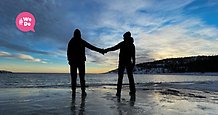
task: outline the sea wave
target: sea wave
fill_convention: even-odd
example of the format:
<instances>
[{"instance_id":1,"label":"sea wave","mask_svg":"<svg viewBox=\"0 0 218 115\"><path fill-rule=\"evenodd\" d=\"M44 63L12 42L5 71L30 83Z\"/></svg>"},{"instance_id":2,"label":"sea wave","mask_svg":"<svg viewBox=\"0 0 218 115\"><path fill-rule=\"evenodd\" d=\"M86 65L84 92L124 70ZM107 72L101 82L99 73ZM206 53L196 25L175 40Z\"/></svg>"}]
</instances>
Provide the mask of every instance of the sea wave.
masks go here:
<instances>
[{"instance_id":1,"label":"sea wave","mask_svg":"<svg viewBox=\"0 0 218 115\"><path fill-rule=\"evenodd\" d=\"M72 86L69 84L63 84L59 85L1 85L0 88L69 88ZM106 83L104 84L100 84L96 83L98 84L86 84L86 87L92 87L107 86L117 86L117 84ZM77 85L77 87L82 87L79 85ZM123 84L124 86L129 84Z\"/></svg>"}]
</instances>

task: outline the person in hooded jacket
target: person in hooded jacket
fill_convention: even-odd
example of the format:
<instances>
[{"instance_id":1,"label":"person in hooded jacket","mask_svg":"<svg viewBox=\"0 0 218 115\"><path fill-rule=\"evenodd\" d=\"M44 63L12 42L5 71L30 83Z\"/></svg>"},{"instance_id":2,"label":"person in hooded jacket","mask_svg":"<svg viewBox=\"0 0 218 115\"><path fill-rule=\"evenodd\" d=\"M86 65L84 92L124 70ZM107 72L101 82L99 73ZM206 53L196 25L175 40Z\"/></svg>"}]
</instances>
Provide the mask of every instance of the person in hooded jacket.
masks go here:
<instances>
[{"instance_id":1,"label":"person in hooded jacket","mask_svg":"<svg viewBox=\"0 0 218 115\"><path fill-rule=\"evenodd\" d=\"M96 47L90 44L84 40L82 39L80 30L75 28L74 35L70 41L69 40L67 51L67 56L68 62L70 66L71 82L72 96L75 96L76 91L76 87L77 83L76 84L77 78L77 68L79 71L80 83L82 92L82 96L86 96L87 95L85 91L85 63L86 59L85 52L85 48L89 48L90 49L98 52L103 54L104 50Z\"/></svg>"},{"instance_id":2,"label":"person in hooded jacket","mask_svg":"<svg viewBox=\"0 0 218 115\"><path fill-rule=\"evenodd\" d=\"M116 96L120 97L121 95L122 82L124 73L125 68L127 71L129 82L130 93L129 91L130 96L135 96L135 92L136 92L135 88L135 84L133 74L133 69L135 65L135 45L133 44L134 40L131 36L131 34L130 32L126 32L123 36L124 41L123 41L112 47L108 48L104 50L104 53L106 53L110 51L114 51L120 49L119 57L118 74L117 91Z\"/></svg>"}]
</instances>

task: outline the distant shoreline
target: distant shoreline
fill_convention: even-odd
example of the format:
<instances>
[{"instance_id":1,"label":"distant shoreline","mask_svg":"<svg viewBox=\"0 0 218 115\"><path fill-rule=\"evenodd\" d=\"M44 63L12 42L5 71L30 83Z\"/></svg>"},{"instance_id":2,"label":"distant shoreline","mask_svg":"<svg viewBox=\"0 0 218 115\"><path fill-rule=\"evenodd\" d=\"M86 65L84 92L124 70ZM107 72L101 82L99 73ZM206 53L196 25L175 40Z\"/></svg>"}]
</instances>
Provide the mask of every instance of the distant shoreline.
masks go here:
<instances>
[{"instance_id":1,"label":"distant shoreline","mask_svg":"<svg viewBox=\"0 0 218 115\"><path fill-rule=\"evenodd\" d=\"M211 75L218 76L218 72L203 72L205 73L199 72L185 72L183 73L135 73L133 74L138 74L151 75ZM106 74L118 74L116 72L112 72L110 73L103 73Z\"/></svg>"},{"instance_id":2,"label":"distant shoreline","mask_svg":"<svg viewBox=\"0 0 218 115\"><path fill-rule=\"evenodd\" d=\"M210 75L218 76L218 72L204 72L206 73L198 72L186 72L182 73L158 73L153 75L159 75L157 74L162 75L209 75L212 76Z\"/></svg>"},{"instance_id":3,"label":"distant shoreline","mask_svg":"<svg viewBox=\"0 0 218 115\"><path fill-rule=\"evenodd\" d=\"M0 74L5 73L13 73L13 72L5 70L0 70Z\"/></svg>"},{"instance_id":4,"label":"distant shoreline","mask_svg":"<svg viewBox=\"0 0 218 115\"><path fill-rule=\"evenodd\" d=\"M218 72L203 72L205 73L199 72L185 72L183 73L133 73L137 75L137 74L152 75L203 75L208 76L206 75L213 76L218 76ZM45 73L41 72L43 73L31 72L14 72L2 70L0 70L0 74L70 74L68 73ZM108 72L104 73L85 73L88 75L93 74L91 75L96 74L96 75L99 74L118 74L115 72L106 73Z\"/></svg>"}]
</instances>

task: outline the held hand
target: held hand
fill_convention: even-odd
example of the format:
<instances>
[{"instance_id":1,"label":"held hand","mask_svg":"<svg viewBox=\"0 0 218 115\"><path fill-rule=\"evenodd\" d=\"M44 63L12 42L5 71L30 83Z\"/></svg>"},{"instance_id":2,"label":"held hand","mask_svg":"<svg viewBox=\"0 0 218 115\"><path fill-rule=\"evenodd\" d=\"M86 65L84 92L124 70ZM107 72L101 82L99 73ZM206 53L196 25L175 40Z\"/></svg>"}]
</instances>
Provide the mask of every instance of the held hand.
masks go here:
<instances>
[{"instance_id":1,"label":"held hand","mask_svg":"<svg viewBox=\"0 0 218 115\"><path fill-rule=\"evenodd\" d=\"M107 53L108 51L108 49L104 49L104 53Z\"/></svg>"},{"instance_id":2,"label":"held hand","mask_svg":"<svg viewBox=\"0 0 218 115\"><path fill-rule=\"evenodd\" d=\"M106 49L102 49L101 53L104 55L104 54L108 52L108 50Z\"/></svg>"},{"instance_id":3,"label":"held hand","mask_svg":"<svg viewBox=\"0 0 218 115\"><path fill-rule=\"evenodd\" d=\"M105 54L105 50L104 49L100 49L99 53L103 54L104 55Z\"/></svg>"},{"instance_id":4,"label":"held hand","mask_svg":"<svg viewBox=\"0 0 218 115\"><path fill-rule=\"evenodd\" d=\"M108 50L106 49L100 49L98 52L104 55L104 54L108 52Z\"/></svg>"}]
</instances>

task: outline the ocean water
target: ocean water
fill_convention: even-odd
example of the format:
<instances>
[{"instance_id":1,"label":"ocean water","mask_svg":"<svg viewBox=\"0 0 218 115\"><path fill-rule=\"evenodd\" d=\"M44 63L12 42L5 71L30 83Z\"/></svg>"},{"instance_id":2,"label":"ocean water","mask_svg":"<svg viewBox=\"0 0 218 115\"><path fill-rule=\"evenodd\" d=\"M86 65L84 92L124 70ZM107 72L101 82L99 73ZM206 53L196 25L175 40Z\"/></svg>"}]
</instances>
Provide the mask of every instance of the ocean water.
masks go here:
<instances>
[{"instance_id":1,"label":"ocean water","mask_svg":"<svg viewBox=\"0 0 218 115\"><path fill-rule=\"evenodd\" d=\"M55 74L49 73L43 74L45 73L15 73L13 74L0 74L0 88L50 88L63 87L61 88L67 87L65 88L70 87L70 74ZM191 83L198 82L211 83L215 82L216 84L218 81L218 75L206 75L202 74L190 75L159 75L139 74L135 74L134 76L136 85L137 84L154 83ZM90 86L113 85L115 86L117 82L117 74L86 74L85 78L86 80L86 85ZM127 75L124 75L123 84L128 84L128 80ZM79 86L79 77L77 77L77 82Z\"/></svg>"},{"instance_id":2,"label":"ocean water","mask_svg":"<svg viewBox=\"0 0 218 115\"><path fill-rule=\"evenodd\" d=\"M45 74L15 73L13 74L0 74L0 115L36 115L40 114L47 115L59 114L70 115L84 114L93 115L99 114L110 115L131 114L132 115L150 114L183 115L217 115L218 111L218 75L209 76L204 74L182 75L159 75L137 74L134 75L136 86L136 100L132 101L128 94L129 92L127 75L124 76L124 87L122 90L122 98L119 102L115 96L117 79L117 74L86 74L86 82L88 86L87 91L88 96L84 98L81 98L81 90L77 91L76 98L72 100L70 88L70 74ZM78 85L79 83L79 77L78 80Z\"/></svg>"}]
</instances>

